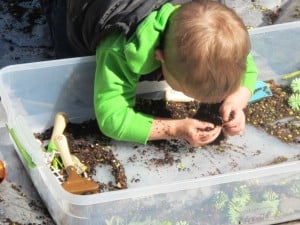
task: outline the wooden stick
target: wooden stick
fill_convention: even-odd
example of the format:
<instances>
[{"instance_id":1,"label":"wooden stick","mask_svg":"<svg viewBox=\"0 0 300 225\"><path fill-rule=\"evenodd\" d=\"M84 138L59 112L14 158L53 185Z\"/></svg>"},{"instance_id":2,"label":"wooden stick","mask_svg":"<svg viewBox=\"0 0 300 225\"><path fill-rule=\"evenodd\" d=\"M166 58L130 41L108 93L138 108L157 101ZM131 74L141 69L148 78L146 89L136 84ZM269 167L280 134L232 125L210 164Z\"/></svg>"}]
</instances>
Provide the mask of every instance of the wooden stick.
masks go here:
<instances>
[{"instance_id":1,"label":"wooden stick","mask_svg":"<svg viewBox=\"0 0 300 225\"><path fill-rule=\"evenodd\" d=\"M55 137L54 142L58 149L62 160L65 167L66 169L69 166L74 166L74 163L72 159L68 144L67 139L65 136L65 135L62 134Z\"/></svg>"},{"instance_id":2,"label":"wooden stick","mask_svg":"<svg viewBox=\"0 0 300 225\"><path fill-rule=\"evenodd\" d=\"M67 120L67 115L63 112L58 112L55 117L53 129L50 140L48 146L47 150L48 152L52 152L53 150L57 150L57 148L54 143L54 141L55 137L60 135L63 134L64 130L65 130L68 119Z\"/></svg>"},{"instance_id":3,"label":"wooden stick","mask_svg":"<svg viewBox=\"0 0 300 225\"><path fill-rule=\"evenodd\" d=\"M283 80L286 80L294 78L300 75L300 70L296 71L295 71L287 74L282 77Z\"/></svg>"}]
</instances>

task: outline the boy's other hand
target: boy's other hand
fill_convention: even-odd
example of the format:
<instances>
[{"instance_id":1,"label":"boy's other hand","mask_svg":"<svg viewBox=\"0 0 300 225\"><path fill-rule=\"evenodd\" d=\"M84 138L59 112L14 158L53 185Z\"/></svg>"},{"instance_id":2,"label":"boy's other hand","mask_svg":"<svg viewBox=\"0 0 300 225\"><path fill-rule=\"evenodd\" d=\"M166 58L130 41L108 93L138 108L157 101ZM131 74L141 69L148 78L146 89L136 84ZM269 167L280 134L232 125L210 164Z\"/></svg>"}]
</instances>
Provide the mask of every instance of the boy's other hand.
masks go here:
<instances>
[{"instance_id":1,"label":"boy's other hand","mask_svg":"<svg viewBox=\"0 0 300 225\"><path fill-rule=\"evenodd\" d=\"M250 91L245 87L239 87L235 92L227 97L222 104L220 108L220 114L225 122L224 125L223 131L225 135L233 136L234 135L242 134L245 128L245 115L243 110L247 105L251 95Z\"/></svg>"},{"instance_id":2,"label":"boy's other hand","mask_svg":"<svg viewBox=\"0 0 300 225\"><path fill-rule=\"evenodd\" d=\"M220 109L220 112L223 118L224 122L223 127L223 131L225 135L229 135L230 136L242 134L245 128L245 115L243 109L240 108L235 106L236 105L227 102L222 105Z\"/></svg>"}]
</instances>

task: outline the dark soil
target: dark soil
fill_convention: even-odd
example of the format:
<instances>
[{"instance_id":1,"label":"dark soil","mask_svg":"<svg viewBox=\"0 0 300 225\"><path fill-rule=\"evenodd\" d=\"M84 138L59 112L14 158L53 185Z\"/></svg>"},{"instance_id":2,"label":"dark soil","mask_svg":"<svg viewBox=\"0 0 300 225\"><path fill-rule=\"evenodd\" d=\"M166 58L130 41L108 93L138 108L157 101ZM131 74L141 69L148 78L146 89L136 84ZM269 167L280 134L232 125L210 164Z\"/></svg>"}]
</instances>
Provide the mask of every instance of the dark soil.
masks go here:
<instances>
[{"instance_id":1,"label":"dark soil","mask_svg":"<svg viewBox=\"0 0 300 225\"><path fill-rule=\"evenodd\" d=\"M82 163L87 166L86 172L91 180L96 173L96 167L100 165L111 165L111 172L115 179L115 183L110 183L106 184L99 182L100 187L99 192L109 191L127 188L127 179L124 168L123 166L110 149L110 143L111 139L102 134L98 127L96 120L90 120L79 123L81 124L68 123L64 134L67 137L71 153L78 157ZM136 110L159 116L178 118L192 117L211 122L218 126L222 126L222 120L218 113L219 104L213 105L201 105L196 102L186 102L182 103L174 102L167 102L163 100L153 101L155 100L146 100L138 100ZM155 166L166 165L172 165L176 161L170 153L170 149L179 148L165 141L153 141L148 143L155 146L160 150L164 152L164 158L153 158L150 160ZM35 133L36 138L43 142L50 139L52 132L53 126L42 133ZM218 143L224 139L224 135L221 134L214 143ZM62 175L66 176L65 170ZM150 113L148 109L152 110ZM162 107L165 103L166 105Z\"/></svg>"},{"instance_id":2,"label":"dark soil","mask_svg":"<svg viewBox=\"0 0 300 225\"><path fill-rule=\"evenodd\" d=\"M161 117L179 119L183 119L188 117L212 123L216 126L223 126L223 120L219 113L219 108L221 104L220 103L214 104L201 104L197 101L187 102L180 102L160 100L138 99L135 107L137 111L156 116ZM212 144L220 144L221 141L225 139L225 137L222 132L219 136Z\"/></svg>"},{"instance_id":3,"label":"dark soil","mask_svg":"<svg viewBox=\"0 0 300 225\"><path fill-rule=\"evenodd\" d=\"M20 29L21 32L26 33L31 33L34 26L40 23L45 23L46 21L45 20L41 21L40 19L43 15L40 7L37 5L32 6L31 4L32 0L25 0L21 1L17 0L8 0L7 3L7 9L2 11L6 12L5 11L7 10L10 15L18 22L22 21L25 25L21 28Z\"/></svg>"},{"instance_id":4,"label":"dark soil","mask_svg":"<svg viewBox=\"0 0 300 225\"><path fill-rule=\"evenodd\" d=\"M127 188L127 179L125 173L124 168L119 161L112 152L109 147L111 139L107 137L101 133L95 120L90 120L79 124L68 123L67 127L64 133L67 138L71 153L78 157L82 163L87 166L86 172L90 178L96 174L95 166L107 164L111 166L112 173L115 178L115 184L111 183L108 184L100 183L100 188L99 192L108 191ZM36 137L42 141L50 139L53 127L40 134L36 134Z\"/></svg>"},{"instance_id":5,"label":"dark soil","mask_svg":"<svg viewBox=\"0 0 300 225\"><path fill-rule=\"evenodd\" d=\"M100 186L99 192L109 191L127 188L127 180L126 173L123 166L110 149L110 145L111 139L102 134L99 129L96 120L90 120L79 124L68 123L64 133L68 140L72 154L78 157L88 168L86 171L90 178L96 173L95 168L102 165L111 165L111 174L115 177L115 182L106 184L99 182ZM258 102L248 105L245 111L247 123L262 129L283 141L289 143L299 143L300 129L299 121L300 121L299 113L288 108L287 99L290 93L289 88L277 85L272 81L268 82L273 93L273 96L264 99ZM221 104L200 104L196 101L192 102L169 102L162 100L137 99L136 110L157 116L176 118L183 118L190 117L205 121L211 122L218 126L222 126L223 122L218 112ZM164 141L151 141L148 145L155 145L157 150L164 153L164 158L154 158L150 161L156 166L171 165L178 160L173 158L171 151L175 152L178 145L171 146L170 142ZM52 132L52 128L51 128L40 134L35 134L37 138L43 141L49 140ZM222 133L219 138L211 144L216 145L220 145L225 139ZM289 121L279 121L287 117ZM140 151L139 154L144 154Z\"/></svg>"}]
</instances>

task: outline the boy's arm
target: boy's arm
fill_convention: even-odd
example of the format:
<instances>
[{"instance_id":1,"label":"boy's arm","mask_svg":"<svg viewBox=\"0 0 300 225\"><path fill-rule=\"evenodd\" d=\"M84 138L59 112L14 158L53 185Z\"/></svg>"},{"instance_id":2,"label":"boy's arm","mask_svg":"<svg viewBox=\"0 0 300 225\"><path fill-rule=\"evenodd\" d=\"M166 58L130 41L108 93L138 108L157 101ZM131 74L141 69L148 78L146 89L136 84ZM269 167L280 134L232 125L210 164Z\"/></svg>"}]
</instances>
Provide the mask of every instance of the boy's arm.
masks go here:
<instances>
[{"instance_id":1,"label":"boy's arm","mask_svg":"<svg viewBox=\"0 0 300 225\"><path fill-rule=\"evenodd\" d=\"M95 77L94 92L94 103L95 111L98 123L101 130L105 135L117 140L130 141L140 143L147 143L148 138L153 121L153 116L147 115L141 113L135 112L133 108L135 103L136 87L139 77L130 70L129 69L126 62L123 57L116 52L110 51L98 51L96 56L97 58L97 65Z\"/></svg>"},{"instance_id":2,"label":"boy's arm","mask_svg":"<svg viewBox=\"0 0 300 225\"><path fill-rule=\"evenodd\" d=\"M257 67L251 54L250 53L247 57L246 66L246 70L243 78L241 82L241 86L244 87L245 87L250 91L251 95L253 94L255 86L257 79L258 74Z\"/></svg>"}]
</instances>

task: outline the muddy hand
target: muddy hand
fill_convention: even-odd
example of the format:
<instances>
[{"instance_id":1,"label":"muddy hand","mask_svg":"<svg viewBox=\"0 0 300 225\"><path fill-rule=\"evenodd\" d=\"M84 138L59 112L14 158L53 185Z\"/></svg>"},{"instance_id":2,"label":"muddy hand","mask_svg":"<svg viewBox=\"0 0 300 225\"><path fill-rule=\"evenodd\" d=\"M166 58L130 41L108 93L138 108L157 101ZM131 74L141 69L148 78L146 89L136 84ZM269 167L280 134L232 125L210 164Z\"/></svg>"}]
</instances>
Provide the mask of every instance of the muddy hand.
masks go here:
<instances>
[{"instance_id":1,"label":"muddy hand","mask_svg":"<svg viewBox=\"0 0 300 225\"><path fill-rule=\"evenodd\" d=\"M243 110L236 110L234 113L234 115L231 120L230 120L224 124L224 130L223 128L224 133L227 137L228 134L229 136L238 135L242 134L245 128L246 121L245 120L245 115Z\"/></svg>"},{"instance_id":2,"label":"muddy hand","mask_svg":"<svg viewBox=\"0 0 300 225\"><path fill-rule=\"evenodd\" d=\"M217 126L212 129L208 129L205 131L199 131L199 145L197 146L205 145L210 143L214 141L220 134L222 130L222 128L221 126Z\"/></svg>"}]
</instances>

